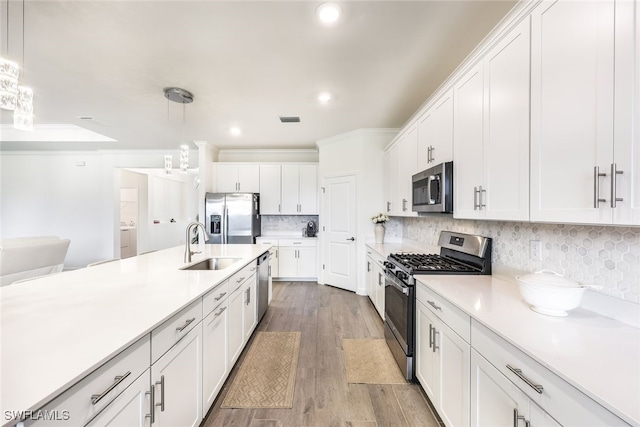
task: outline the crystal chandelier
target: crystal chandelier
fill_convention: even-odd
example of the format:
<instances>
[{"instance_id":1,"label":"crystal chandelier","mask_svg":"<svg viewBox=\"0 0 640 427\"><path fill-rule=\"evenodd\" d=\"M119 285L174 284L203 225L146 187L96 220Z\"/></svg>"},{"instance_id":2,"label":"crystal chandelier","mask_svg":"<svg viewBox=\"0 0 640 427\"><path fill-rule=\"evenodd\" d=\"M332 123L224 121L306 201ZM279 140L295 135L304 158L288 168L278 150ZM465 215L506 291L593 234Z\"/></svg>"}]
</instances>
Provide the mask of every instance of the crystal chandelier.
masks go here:
<instances>
[{"instance_id":1,"label":"crystal chandelier","mask_svg":"<svg viewBox=\"0 0 640 427\"><path fill-rule=\"evenodd\" d=\"M164 89L164 96L170 101L171 101L183 104L183 111L182 134L183 143L180 147L180 173L187 173L189 162L189 147L184 141L185 114L185 105L193 102L194 98L193 94L184 89L176 87L169 87ZM165 174L171 174L172 170L172 156L168 153L164 158L165 160L164 164Z\"/></svg>"},{"instance_id":2,"label":"crystal chandelier","mask_svg":"<svg viewBox=\"0 0 640 427\"><path fill-rule=\"evenodd\" d=\"M20 72L18 64L5 58L0 57L0 108L7 110L14 111L14 128L22 130L33 130L33 92L31 88L19 85L19 76ZM24 49L24 41L25 1L23 0L22 5L22 51L23 69L25 60ZM9 1L7 1L7 19L6 26L7 34L6 38L7 42L7 54L9 50Z\"/></svg>"}]
</instances>

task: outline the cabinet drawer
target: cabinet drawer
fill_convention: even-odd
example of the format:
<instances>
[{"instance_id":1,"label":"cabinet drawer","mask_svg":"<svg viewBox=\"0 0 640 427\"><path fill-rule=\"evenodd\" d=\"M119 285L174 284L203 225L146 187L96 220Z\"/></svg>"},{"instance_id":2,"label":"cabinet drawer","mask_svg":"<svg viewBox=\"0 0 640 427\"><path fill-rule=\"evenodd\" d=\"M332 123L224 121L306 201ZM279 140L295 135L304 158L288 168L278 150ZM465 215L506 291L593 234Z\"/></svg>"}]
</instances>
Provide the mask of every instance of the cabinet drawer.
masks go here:
<instances>
[{"instance_id":1,"label":"cabinet drawer","mask_svg":"<svg viewBox=\"0 0 640 427\"><path fill-rule=\"evenodd\" d=\"M477 351L546 412L564 426L609 426L628 425L619 418L581 392L508 342L474 320L472 324L472 346ZM507 367L520 370L517 374ZM535 386L542 386L540 392L536 391Z\"/></svg>"},{"instance_id":2,"label":"cabinet drawer","mask_svg":"<svg viewBox=\"0 0 640 427\"><path fill-rule=\"evenodd\" d=\"M229 278L229 293L232 293L239 287L252 275L257 271L257 264L255 260L249 264Z\"/></svg>"},{"instance_id":3,"label":"cabinet drawer","mask_svg":"<svg viewBox=\"0 0 640 427\"><path fill-rule=\"evenodd\" d=\"M258 237L257 239L256 237L256 244L269 244L274 246L278 246L279 244L279 239L275 238Z\"/></svg>"},{"instance_id":4,"label":"cabinet drawer","mask_svg":"<svg viewBox=\"0 0 640 427\"><path fill-rule=\"evenodd\" d=\"M152 364L156 361L177 342L181 339L202 320L202 299L199 299L175 315L151 332L151 344Z\"/></svg>"},{"instance_id":5,"label":"cabinet drawer","mask_svg":"<svg viewBox=\"0 0 640 427\"><path fill-rule=\"evenodd\" d=\"M56 414L57 420L42 420L34 421L26 420L23 425L40 427L63 425L67 427L83 426L107 406L142 374L148 369L150 362L149 358L150 350L150 338L148 334L104 364L54 400L40 409L47 415ZM69 418L63 421L59 419Z\"/></svg>"},{"instance_id":6,"label":"cabinet drawer","mask_svg":"<svg viewBox=\"0 0 640 427\"><path fill-rule=\"evenodd\" d=\"M470 339L471 324L470 317L461 310L456 307L434 292L421 282L416 281L416 299L421 302L427 307L448 326L469 343Z\"/></svg>"},{"instance_id":7,"label":"cabinet drawer","mask_svg":"<svg viewBox=\"0 0 640 427\"><path fill-rule=\"evenodd\" d=\"M384 268L384 264L383 263L387 259L377 252L371 249L367 248L366 252L369 257L383 268Z\"/></svg>"},{"instance_id":8,"label":"cabinet drawer","mask_svg":"<svg viewBox=\"0 0 640 427\"><path fill-rule=\"evenodd\" d=\"M214 309L228 298L229 294L229 282L230 281L226 280L204 295L203 300L202 306L203 310L203 318L210 314Z\"/></svg>"},{"instance_id":9,"label":"cabinet drawer","mask_svg":"<svg viewBox=\"0 0 640 427\"><path fill-rule=\"evenodd\" d=\"M279 246L300 246L315 247L316 245L316 240L307 238L308 239L281 239L283 238L279 239Z\"/></svg>"}]
</instances>

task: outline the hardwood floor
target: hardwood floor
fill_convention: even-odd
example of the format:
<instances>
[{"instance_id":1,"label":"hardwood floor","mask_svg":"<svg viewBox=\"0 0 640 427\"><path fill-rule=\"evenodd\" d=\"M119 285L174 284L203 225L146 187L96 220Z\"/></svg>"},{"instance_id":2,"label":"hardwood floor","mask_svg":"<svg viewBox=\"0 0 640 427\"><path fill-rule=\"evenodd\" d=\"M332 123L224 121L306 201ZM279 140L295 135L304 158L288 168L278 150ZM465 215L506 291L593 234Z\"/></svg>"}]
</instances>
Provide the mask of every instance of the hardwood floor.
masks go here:
<instances>
[{"instance_id":1,"label":"hardwood floor","mask_svg":"<svg viewBox=\"0 0 640 427\"><path fill-rule=\"evenodd\" d=\"M270 331L301 331L301 342L293 409L221 409L220 405L244 356L240 358L207 417L202 423L202 427L227 426L268 427L310 426L379 427L417 426L434 427L439 426L417 385L383 385L347 384L341 343L344 338L383 338L383 323L368 298L335 288L310 282L274 282L272 302L257 330Z\"/></svg>"}]
</instances>

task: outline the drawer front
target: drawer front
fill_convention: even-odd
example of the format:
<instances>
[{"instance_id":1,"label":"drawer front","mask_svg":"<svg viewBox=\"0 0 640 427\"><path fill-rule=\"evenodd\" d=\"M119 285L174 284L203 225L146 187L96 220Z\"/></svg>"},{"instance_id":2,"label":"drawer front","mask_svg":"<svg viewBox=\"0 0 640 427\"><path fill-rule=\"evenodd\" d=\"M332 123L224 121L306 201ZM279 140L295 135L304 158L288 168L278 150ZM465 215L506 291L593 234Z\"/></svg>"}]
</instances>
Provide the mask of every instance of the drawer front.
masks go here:
<instances>
[{"instance_id":1,"label":"drawer front","mask_svg":"<svg viewBox=\"0 0 640 427\"><path fill-rule=\"evenodd\" d=\"M285 239L281 238L280 240L279 238L279 246L300 246L315 247L316 245L316 240L314 239Z\"/></svg>"},{"instance_id":2,"label":"drawer front","mask_svg":"<svg viewBox=\"0 0 640 427\"><path fill-rule=\"evenodd\" d=\"M610 426L627 425L622 420L524 353L476 321L472 321L472 346L494 366L552 417L564 426ZM536 390L540 385L542 389Z\"/></svg>"},{"instance_id":3,"label":"drawer front","mask_svg":"<svg viewBox=\"0 0 640 427\"><path fill-rule=\"evenodd\" d=\"M252 275L256 273L257 269L257 263L255 260L249 264L229 278L229 293L232 293L239 287Z\"/></svg>"},{"instance_id":4,"label":"drawer front","mask_svg":"<svg viewBox=\"0 0 640 427\"><path fill-rule=\"evenodd\" d=\"M220 284L206 294L203 298L203 318L210 314L211 312L215 310L217 306L224 302L229 296L229 282L230 281L226 280Z\"/></svg>"},{"instance_id":5,"label":"drawer front","mask_svg":"<svg viewBox=\"0 0 640 427\"><path fill-rule=\"evenodd\" d=\"M256 244L269 244L274 246L278 246L279 244L279 239L275 238L259 237L257 238L256 239Z\"/></svg>"},{"instance_id":6,"label":"drawer front","mask_svg":"<svg viewBox=\"0 0 640 427\"><path fill-rule=\"evenodd\" d=\"M55 419L26 420L23 425L40 427L53 426L78 427L83 426L107 406L149 368L150 337L148 334L83 379L78 383L41 409L43 415Z\"/></svg>"},{"instance_id":7,"label":"drawer front","mask_svg":"<svg viewBox=\"0 0 640 427\"><path fill-rule=\"evenodd\" d=\"M421 302L428 308L448 326L468 343L470 343L471 325L470 316L466 314L462 311L431 290L425 285L417 281L416 284L416 299Z\"/></svg>"},{"instance_id":8,"label":"drawer front","mask_svg":"<svg viewBox=\"0 0 640 427\"><path fill-rule=\"evenodd\" d=\"M367 255L371 257L373 260L379 264L384 267L383 264L386 259L383 255L372 249L368 247L367 246L366 251Z\"/></svg>"},{"instance_id":9,"label":"drawer front","mask_svg":"<svg viewBox=\"0 0 640 427\"><path fill-rule=\"evenodd\" d=\"M152 362L153 364L176 343L181 339L202 320L202 299L199 299L193 303L152 331L151 336Z\"/></svg>"}]
</instances>

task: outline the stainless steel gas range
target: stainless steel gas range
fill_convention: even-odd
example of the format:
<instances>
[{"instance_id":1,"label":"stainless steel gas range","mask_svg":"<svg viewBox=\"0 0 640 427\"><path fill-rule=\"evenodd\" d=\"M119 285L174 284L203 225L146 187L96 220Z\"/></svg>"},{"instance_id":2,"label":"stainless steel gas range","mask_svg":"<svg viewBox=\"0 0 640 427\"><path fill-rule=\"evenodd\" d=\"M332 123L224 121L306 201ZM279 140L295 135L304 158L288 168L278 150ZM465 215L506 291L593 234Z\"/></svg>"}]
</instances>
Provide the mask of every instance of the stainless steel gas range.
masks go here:
<instances>
[{"instance_id":1,"label":"stainless steel gas range","mask_svg":"<svg viewBox=\"0 0 640 427\"><path fill-rule=\"evenodd\" d=\"M388 345L406 379L414 381L415 317L415 275L432 274L491 274L491 262L492 242L491 238L452 232L442 231L439 238L440 254L425 254L410 252L395 253L388 256L385 266L385 337Z\"/></svg>"}]
</instances>

